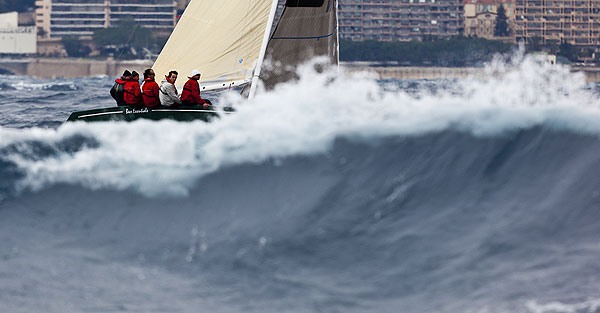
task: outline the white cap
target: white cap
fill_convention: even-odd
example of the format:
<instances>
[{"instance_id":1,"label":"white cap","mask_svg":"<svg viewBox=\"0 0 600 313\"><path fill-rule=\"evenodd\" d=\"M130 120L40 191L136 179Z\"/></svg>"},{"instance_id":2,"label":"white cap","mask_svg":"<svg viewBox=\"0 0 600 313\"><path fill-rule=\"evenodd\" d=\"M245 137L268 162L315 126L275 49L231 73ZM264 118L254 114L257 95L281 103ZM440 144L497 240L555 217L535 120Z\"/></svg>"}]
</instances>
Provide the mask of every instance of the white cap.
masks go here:
<instances>
[{"instance_id":1,"label":"white cap","mask_svg":"<svg viewBox=\"0 0 600 313\"><path fill-rule=\"evenodd\" d=\"M197 75L201 75L200 71L196 69L194 69L190 75L187 77L191 77L190 78Z\"/></svg>"}]
</instances>

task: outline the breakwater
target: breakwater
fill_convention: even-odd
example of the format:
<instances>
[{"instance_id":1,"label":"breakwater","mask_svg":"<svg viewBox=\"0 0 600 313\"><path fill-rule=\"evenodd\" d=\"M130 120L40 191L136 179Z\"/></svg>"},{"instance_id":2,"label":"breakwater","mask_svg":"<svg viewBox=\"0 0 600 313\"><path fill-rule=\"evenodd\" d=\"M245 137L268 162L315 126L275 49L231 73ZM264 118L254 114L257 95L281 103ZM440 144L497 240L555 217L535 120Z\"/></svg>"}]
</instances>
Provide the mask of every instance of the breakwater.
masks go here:
<instances>
[{"instance_id":1,"label":"breakwater","mask_svg":"<svg viewBox=\"0 0 600 313\"><path fill-rule=\"evenodd\" d=\"M102 76L119 76L125 69L141 71L152 66L153 60L102 60L59 58L33 58L29 59L0 59L0 74L11 74L44 79L72 78ZM487 75L483 67L433 67L411 66L381 66L358 62L344 62L341 66L350 71L366 71L374 73L380 79L442 79L463 78L471 76L483 76ZM600 82L600 68L586 67L572 67L573 72L582 71L589 82Z\"/></svg>"},{"instance_id":2,"label":"breakwater","mask_svg":"<svg viewBox=\"0 0 600 313\"><path fill-rule=\"evenodd\" d=\"M356 63L344 63L343 65L345 69L353 72L357 71L362 72L366 71L375 73L379 79L397 79L401 80L410 79L440 79L463 78L471 76L478 76L484 74L484 69L476 67L428 67L406 66L378 66Z\"/></svg>"},{"instance_id":3,"label":"breakwater","mask_svg":"<svg viewBox=\"0 0 600 313\"><path fill-rule=\"evenodd\" d=\"M484 67L428 67L406 66L375 66L367 64L357 63L344 63L343 65L347 70L360 72L365 71L372 72L380 79L397 79L401 80L414 79L450 79L472 77L484 77L490 75ZM584 72L587 81L592 82L600 82L600 68L590 67L571 67L571 72Z\"/></svg>"},{"instance_id":4,"label":"breakwater","mask_svg":"<svg viewBox=\"0 0 600 313\"><path fill-rule=\"evenodd\" d=\"M152 66L153 61L149 60L96 60L84 59L52 58L36 58L34 59L4 59L0 60L0 73L26 76L43 79L72 78L102 76L119 76L125 69L134 70L140 72L147 68Z\"/></svg>"}]
</instances>

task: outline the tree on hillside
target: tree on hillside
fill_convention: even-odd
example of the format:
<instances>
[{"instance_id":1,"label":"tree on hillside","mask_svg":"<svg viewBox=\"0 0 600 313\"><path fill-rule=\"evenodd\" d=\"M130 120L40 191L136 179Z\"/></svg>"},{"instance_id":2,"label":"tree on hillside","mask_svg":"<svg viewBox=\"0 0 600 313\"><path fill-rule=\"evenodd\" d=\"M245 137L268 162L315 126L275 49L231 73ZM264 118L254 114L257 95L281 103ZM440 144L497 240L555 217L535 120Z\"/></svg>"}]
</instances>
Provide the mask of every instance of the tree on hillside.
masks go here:
<instances>
[{"instance_id":1,"label":"tree on hillside","mask_svg":"<svg viewBox=\"0 0 600 313\"><path fill-rule=\"evenodd\" d=\"M64 36L61 41L69 57L83 57L89 55L91 49L87 46L83 45L81 41L77 37L71 36Z\"/></svg>"},{"instance_id":2,"label":"tree on hillside","mask_svg":"<svg viewBox=\"0 0 600 313\"><path fill-rule=\"evenodd\" d=\"M33 9L35 4L35 0L0 0L0 13L12 12L15 11L20 12L24 12L28 10L29 9Z\"/></svg>"},{"instance_id":3,"label":"tree on hillside","mask_svg":"<svg viewBox=\"0 0 600 313\"><path fill-rule=\"evenodd\" d=\"M531 37L527 38L527 49L530 51L542 51L543 44L542 43L543 39L541 37L537 36L535 37Z\"/></svg>"},{"instance_id":4,"label":"tree on hillside","mask_svg":"<svg viewBox=\"0 0 600 313\"><path fill-rule=\"evenodd\" d=\"M343 61L391 62L396 62L401 65L434 66L474 66L490 60L497 53L505 54L511 51L515 46L501 41L474 38L456 37L454 38L420 42L416 41L401 42L355 41L341 40L340 45L340 56Z\"/></svg>"},{"instance_id":5,"label":"tree on hillside","mask_svg":"<svg viewBox=\"0 0 600 313\"><path fill-rule=\"evenodd\" d=\"M117 26L108 28L96 30L93 35L93 42L99 47L103 48L112 47L118 50L119 55L128 55L133 49L150 48L156 43L152 35L152 31L144 27L133 20L123 20Z\"/></svg>"},{"instance_id":6,"label":"tree on hillside","mask_svg":"<svg viewBox=\"0 0 600 313\"><path fill-rule=\"evenodd\" d=\"M504 6L501 4L498 9L496 18L495 23L494 36L502 37L507 36L509 35L509 31L508 26L506 12Z\"/></svg>"}]
</instances>

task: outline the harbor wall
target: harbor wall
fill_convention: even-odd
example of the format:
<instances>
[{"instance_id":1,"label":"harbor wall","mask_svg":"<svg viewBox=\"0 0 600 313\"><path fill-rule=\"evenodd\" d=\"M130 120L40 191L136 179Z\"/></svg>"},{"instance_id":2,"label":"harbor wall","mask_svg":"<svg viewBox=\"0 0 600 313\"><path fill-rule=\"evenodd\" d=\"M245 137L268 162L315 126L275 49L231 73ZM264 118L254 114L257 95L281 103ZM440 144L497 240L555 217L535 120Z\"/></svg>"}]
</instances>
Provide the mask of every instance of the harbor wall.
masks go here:
<instances>
[{"instance_id":1,"label":"harbor wall","mask_svg":"<svg viewBox=\"0 0 600 313\"><path fill-rule=\"evenodd\" d=\"M471 76L483 75L484 73L483 68L469 67L420 67L380 66L354 65L350 63L347 63L343 65L345 69L354 72L374 72L379 79L397 79L401 80L420 79L441 79L464 78Z\"/></svg>"},{"instance_id":2,"label":"harbor wall","mask_svg":"<svg viewBox=\"0 0 600 313\"><path fill-rule=\"evenodd\" d=\"M0 59L0 73L28 76L43 79L75 78L82 77L107 76L115 77L120 76L125 69L138 71L140 73L152 66L153 60L101 60L58 58L32 58L30 59ZM482 67L424 67L390 66L375 66L364 63L354 63L348 62L341 64L345 69L352 72L363 71L372 72L378 79L443 79L464 78L470 76L482 76L487 75ZM600 68L575 68L571 70L584 72L588 81L593 82L600 82Z\"/></svg>"},{"instance_id":3,"label":"harbor wall","mask_svg":"<svg viewBox=\"0 0 600 313\"><path fill-rule=\"evenodd\" d=\"M41 58L37 59L0 60L0 73L6 73L43 79L74 78L84 77L107 76L115 77L121 75L125 69L138 71L140 74L147 68L151 67L153 63L151 60L141 60L123 61L107 60L101 61L97 60L77 59L50 59Z\"/></svg>"},{"instance_id":4,"label":"harbor wall","mask_svg":"<svg viewBox=\"0 0 600 313\"><path fill-rule=\"evenodd\" d=\"M353 72L365 71L374 73L380 79L397 79L401 80L420 79L451 79L471 77L484 77L490 74L481 67L402 67L396 66L390 67L378 66L358 65L346 64L345 68ZM588 82L600 82L600 68L586 67L572 67L571 72L583 72Z\"/></svg>"}]
</instances>

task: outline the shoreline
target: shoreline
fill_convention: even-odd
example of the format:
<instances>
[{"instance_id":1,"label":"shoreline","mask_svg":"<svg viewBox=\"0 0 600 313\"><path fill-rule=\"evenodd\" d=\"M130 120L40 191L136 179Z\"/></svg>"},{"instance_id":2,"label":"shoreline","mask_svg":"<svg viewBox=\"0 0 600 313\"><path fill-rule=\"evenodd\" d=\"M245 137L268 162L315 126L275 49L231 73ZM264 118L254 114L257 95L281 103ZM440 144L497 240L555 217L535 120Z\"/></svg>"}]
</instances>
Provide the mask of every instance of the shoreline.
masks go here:
<instances>
[{"instance_id":1,"label":"shoreline","mask_svg":"<svg viewBox=\"0 0 600 313\"><path fill-rule=\"evenodd\" d=\"M104 76L117 77L126 69L142 72L153 65L153 60L101 60L58 58L29 58L25 59L0 59L0 73L31 77L41 79L67 79ZM341 66L351 72L372 72L380 79L396 79L400 80L419 79L451 79L482 76L487 75L483 67L437 67L415 66L384 66L362 62L341 62ZM600 68L584 67L571 67L571 72L584 72L587 82L600 82Z\"/></svg>"},{"instance_id":2,"label":"shoreline","mask_svg":"<svg viewBox=\"0 0 600 313\"><path fill-rule=\"evenodd\" d=\"M81 59L59 58L31 58L27 59L0 59L0 73L4 73L22 76L27 76L40 79L67 79L104 76L116 77L121 75L125 69L134 70L140 72L152 66L153 61L149 60L103 60Z\"/></svg>"},{"instance_id":3,"label":"shoreline","mask_svg":"<svg viewBox=\"0 0 600 313\"><path fill-rule=\"evenodd\" d=\"M424 79L457 79L471 77L484 77L489 75L484 67L443 67L433 66L429 67L419 66L391 66L371 65L360 62L352 63L349 62L341 64L351 72L359 72L363 71L375 73L379 79L396 79L401 80ZM570 66L571 73L581 72L584 74L587 82L600 82L600 68L592 67L578 67Z\"/></svg>"}]
</instances>

